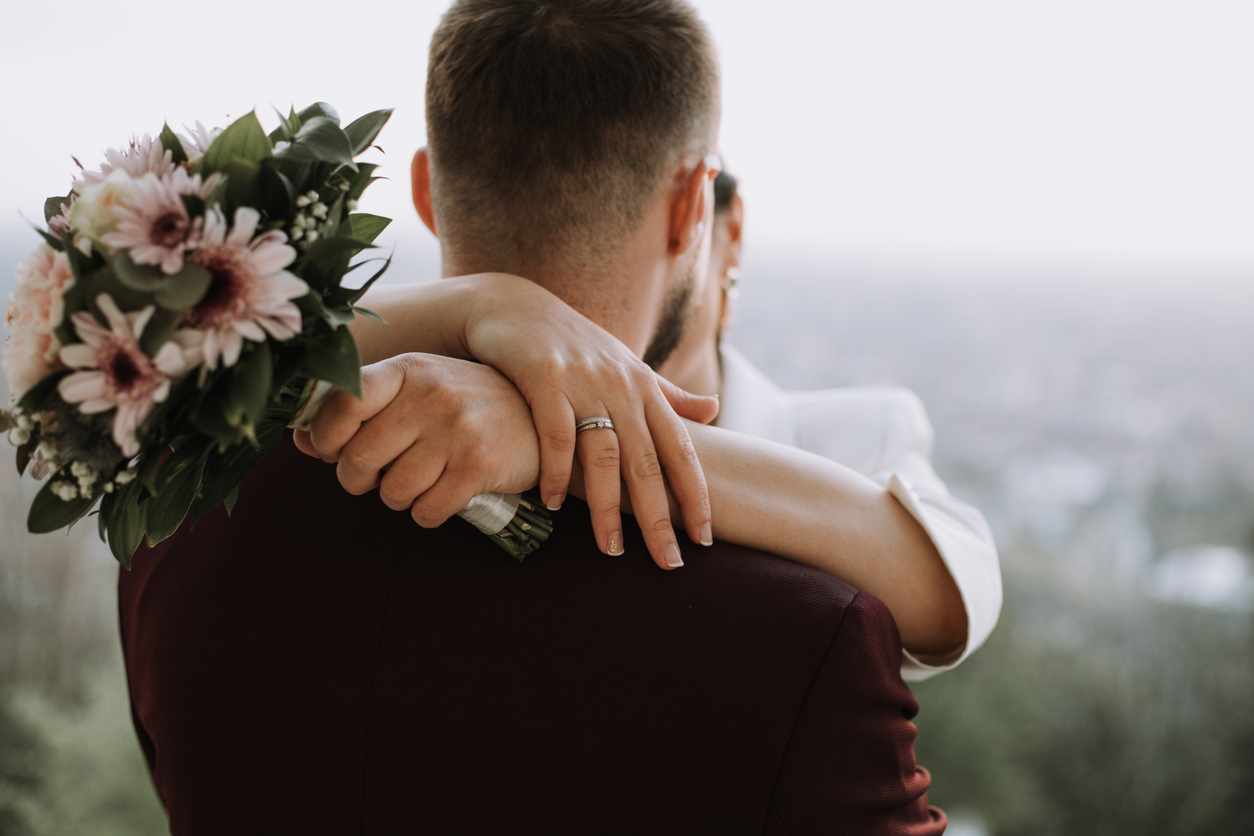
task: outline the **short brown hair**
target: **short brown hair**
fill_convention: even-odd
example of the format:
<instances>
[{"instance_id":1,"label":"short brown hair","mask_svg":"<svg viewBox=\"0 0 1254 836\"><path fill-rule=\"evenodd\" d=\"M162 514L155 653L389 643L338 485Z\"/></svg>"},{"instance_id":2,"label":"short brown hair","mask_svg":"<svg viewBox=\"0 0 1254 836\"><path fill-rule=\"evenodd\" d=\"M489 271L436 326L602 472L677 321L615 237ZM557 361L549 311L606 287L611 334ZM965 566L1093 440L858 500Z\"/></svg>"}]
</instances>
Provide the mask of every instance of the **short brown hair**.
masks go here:
<instances>
[{"instance_id":1,"label":"short brown hair","mask_svg":"<svg viewBox=\"0 0 1254 836\"><path fill-rule=\"evenodd\" d=\"M689 148L704 156L718 107L718 72L713 46L703 23L683 0L459 0L446 12L431 41L426 107L433 194L440 208L441 234L456 249L491 256L507 255L526 263L541 261L554 250L592 248L599 253L636 227L674 162Z\"/></svg>"}]
</instances>

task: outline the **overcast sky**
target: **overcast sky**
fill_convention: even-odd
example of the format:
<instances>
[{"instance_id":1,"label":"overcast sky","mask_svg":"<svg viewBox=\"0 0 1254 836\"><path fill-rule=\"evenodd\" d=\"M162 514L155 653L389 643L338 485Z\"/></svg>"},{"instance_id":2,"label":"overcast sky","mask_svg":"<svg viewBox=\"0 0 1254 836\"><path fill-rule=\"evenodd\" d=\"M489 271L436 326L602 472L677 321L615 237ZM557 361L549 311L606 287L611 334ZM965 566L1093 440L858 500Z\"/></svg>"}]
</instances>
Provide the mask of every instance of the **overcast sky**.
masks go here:
<instances>
[{"instance_id":1,"label":"overcast sky","mask_svg":"<svg viewBox=\"0 0 1254 836\"><path fill-rule=\"evenodd\" d=\"M805 258L907 264L941 273L958 265L1044 264L1171 268L1185 276L1207 271L1254 276L1254 6L1247 0L820 0L704 0L698 3L721 47L725 78L724 157L745 185L749 247L760 254L796 254ZM364 209L396 217L395 238L404 253L432 251L408 204L407 158L423 141L422 91L427 43L444 0L273 3L239 0L194 4L134 0L121 4L63 0L6 5L0 30L0 111L7 120L0 141L3 184L0 231L18 224L18 211L39 218L44 197L68 190L74 155L94 168L106 146L121 144L130 134L196 120L216 125L255 106L266 125L275 123L271 107L330 100L347 119L382 106L398 110L381 139L394 181L375 186Z\"/></svg>"}]
</instances>

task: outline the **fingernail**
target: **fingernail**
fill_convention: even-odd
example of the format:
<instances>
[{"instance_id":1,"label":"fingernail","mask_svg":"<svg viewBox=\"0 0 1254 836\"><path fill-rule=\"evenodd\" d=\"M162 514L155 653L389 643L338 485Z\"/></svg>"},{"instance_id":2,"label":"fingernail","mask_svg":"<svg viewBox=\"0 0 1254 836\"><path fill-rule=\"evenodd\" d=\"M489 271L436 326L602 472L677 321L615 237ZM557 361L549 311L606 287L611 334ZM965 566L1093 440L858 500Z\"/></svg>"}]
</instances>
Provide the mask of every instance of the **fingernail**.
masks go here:
<instances>
[{"instance_id":1,"label":"fingernail","mask_svg":"<svg viewBox=\"0 0 1254 836\"><path fill-rule=\"evenodd\" d=\"M607 553L612 556L619 556L623 554L624 550L622 546L622 536L620 532L616 531L609 536L607 543Z\"/></svg>"},{"instance_id":2,"label":"fingernail","mask_svg":"<svg viewBox=\"0 0 1254 836\"><path fill-rule=\"evenodd\" d=\"M546 508L551 511L556 511L560 509L564 496L562 495L555 495L546 500Z\"/></svg>"},{"instance_id":3,"label":"fingernail","mask_svg":"<svg viewBox=\"0 0 1254 836\"><path fill-rule=\"evenodd\" d=\"M668 546L665 554L665 558L667 566L674 568L682 567L684 564L681 558L680 553L676 545L672 544Z\"/></svg>"},{"instance_id":4,"label":"fingernail","mask_svg":"<svg viewBox=\"0 0 1254 836\"><path fill-rule=\"evenodd\" d=\"M710 546L713 544L712 529L711 524L707 522L701 527L699 543L704 546Z\"/></svg>"}]
</instances>

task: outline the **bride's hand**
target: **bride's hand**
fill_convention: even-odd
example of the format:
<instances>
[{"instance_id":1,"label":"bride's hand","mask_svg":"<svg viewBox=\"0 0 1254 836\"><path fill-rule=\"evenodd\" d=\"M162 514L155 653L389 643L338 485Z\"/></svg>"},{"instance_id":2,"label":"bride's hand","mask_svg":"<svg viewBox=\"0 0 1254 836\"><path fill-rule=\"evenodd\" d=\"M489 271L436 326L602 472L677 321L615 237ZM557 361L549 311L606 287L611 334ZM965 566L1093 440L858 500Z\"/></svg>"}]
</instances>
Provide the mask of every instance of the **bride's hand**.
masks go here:
<instances>
[{"instance_id":1,"label":"bride's hand","mask_svg":"<svg viewBox=\"0 0 1254 836\"><path fill-rule=\"evenodd\" d=\"M604 552L615 553L622 548L620 506L622 484L626 485L631 505L654 561L665 569L681 564L666 492L668 485L680 508L684 527L693 542L712 543L710 505L704 475L681 417L707 424L718 412L717 398L693 396L657 375L617 339L534 282L501 273L481 277L464 329L465 348L471 356L496 368L511 379L531 406L540 444L540 492L547 506L559 506L568 491L573 457L577 454L583 470L583 481L598 542ZM600 415L612 419L614 430L594 429L575 434L576 421Z\"/></svg>"}]
</instances>

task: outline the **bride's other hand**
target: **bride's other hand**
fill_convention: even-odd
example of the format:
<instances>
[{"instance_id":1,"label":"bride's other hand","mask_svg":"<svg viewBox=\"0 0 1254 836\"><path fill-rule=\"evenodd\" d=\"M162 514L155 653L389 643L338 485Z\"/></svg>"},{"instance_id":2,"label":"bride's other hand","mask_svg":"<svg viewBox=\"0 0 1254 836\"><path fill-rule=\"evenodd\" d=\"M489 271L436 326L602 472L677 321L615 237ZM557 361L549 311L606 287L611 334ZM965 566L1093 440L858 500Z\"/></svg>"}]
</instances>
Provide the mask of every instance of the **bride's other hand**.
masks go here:
<instances>
[{"instance_id":1,"label":"bride's other hand","mask_svg":"<svg viewBox=\"0 0 1254 836\"><path fill-rule=\"evenodd\" d=\"M381 500L393 510L409 509L417 524L435 528L462 509L474 496L489 492L517 493L536 485L540 467L539 446L530 408L513 384L495 369L477 363L434 355L407 353L364 367L361 401L340 390L320 408L309 433L297 432L294 440L301 451L337 464L337 477L347 491L357 496L379 487Z\"/></svg>"},{"instance_id":2,"label":"bride's other hand","mask_svg":"<svg viewBox=\"0 0 1254 836\"><path fill-rule=\"evenodd\" d=\"M708 424L718 412L717 398L694 396L658 376L620 341L540 286L515 276L496 274L485 277L465 325L465 348L470 355L495 367L511 379L531 406L540 444L540 492L547 506L556 507L564 500L570 484L573 453L578 455L598 546L606 553L619 554L623 545L620 509L621 487L625 483L632 508L654 561L663 569L682 565L666 490L669 484L679 507L684 528L693 542L712 543L710 502L703 472L682 418ZM612 420L614 430L594 429L576 433L576 421L603 416Z\"/></svg>"}]
</instances>

